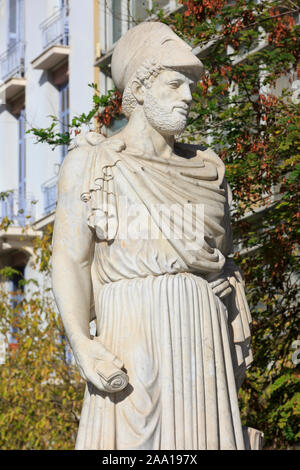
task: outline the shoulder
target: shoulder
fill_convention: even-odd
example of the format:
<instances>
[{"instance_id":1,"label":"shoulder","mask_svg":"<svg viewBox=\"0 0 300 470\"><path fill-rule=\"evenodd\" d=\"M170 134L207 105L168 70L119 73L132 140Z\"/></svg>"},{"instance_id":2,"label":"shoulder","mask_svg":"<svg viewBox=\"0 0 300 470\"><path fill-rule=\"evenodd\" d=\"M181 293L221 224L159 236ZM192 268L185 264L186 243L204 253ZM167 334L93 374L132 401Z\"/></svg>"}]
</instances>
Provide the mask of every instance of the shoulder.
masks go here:
<instances>
[{"instance_id":1,"label":"shoulder","mask_svg":"<svg viewBox=\"0 0 300 470\"><path fill-rule=\"evenodd\" d=\"M61 166L58 178L58 193L67 192L82 182L83 174L85 173L87 165L89 164L91 155L92 155L98 145L105 141L105 137L94 132L90 132L86 134L77 136L70 145L68 153Z\"/></svg>"},{"instance_id":2,"label":"shoulder","mask_svg":"<svg viewBox=\"0 0 300 470\"><path fill-rule=\"evenodd\" d=\"M174 146L175 152L180 156L189 159L194 157L198 158L203 162L205 167L211 167L212 171L215 172L217 183L221 186L224 184L225 166L222 160L212 148L206 147L202 145L181 143L176 142Z\"/></svg>"}]
</instances>

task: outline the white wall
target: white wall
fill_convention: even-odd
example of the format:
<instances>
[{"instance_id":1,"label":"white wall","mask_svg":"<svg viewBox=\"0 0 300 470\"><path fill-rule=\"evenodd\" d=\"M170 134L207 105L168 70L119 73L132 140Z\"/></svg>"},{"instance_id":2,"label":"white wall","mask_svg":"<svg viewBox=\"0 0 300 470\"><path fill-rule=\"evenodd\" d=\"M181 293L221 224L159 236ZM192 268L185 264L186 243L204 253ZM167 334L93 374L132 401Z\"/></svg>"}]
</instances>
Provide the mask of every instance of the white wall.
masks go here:
<instances>
[{"instance_id":1,"label":"white wall","mask_svg":"<svg viewBox=\"0 0 300 470\"><path fill-rule=\"evenodd\" d=\"M27 82L26 89L26 128L38 127L43 128L49 126L51 121L49 115L58 115L59 98L57 89L49 82L47 72L32 69L31 62L42 53L42 36L40 28L40 24L52 14L57 3L56 1L25 0L25 33L26 43L25 74ZM26 142L26 155L27 191L34 194L34 198L39 201L35 207L37 219L44 215L43 196L41 185L55 175L55 164L60 163L60 152L58 148L54 151L46 144L35 144L36 140L32 135L27 135Z\"/></svg>"},{"instance_id":2,"label":"white wall","mask_svg":"<svg viewBox=\"0 0 300 470\"><path fill-rule=\"evenodd\" d=\"M75 115L81 114L82 112L86 113L91 110L93 103L92 101L93 91L87 84L94 82L94 30L93 7L93 0L84 0L84 6L82 0L70 0L70 45L71 47L69 60L70 94L70 114L71 118Z\"/></svg>"}]
</instances>

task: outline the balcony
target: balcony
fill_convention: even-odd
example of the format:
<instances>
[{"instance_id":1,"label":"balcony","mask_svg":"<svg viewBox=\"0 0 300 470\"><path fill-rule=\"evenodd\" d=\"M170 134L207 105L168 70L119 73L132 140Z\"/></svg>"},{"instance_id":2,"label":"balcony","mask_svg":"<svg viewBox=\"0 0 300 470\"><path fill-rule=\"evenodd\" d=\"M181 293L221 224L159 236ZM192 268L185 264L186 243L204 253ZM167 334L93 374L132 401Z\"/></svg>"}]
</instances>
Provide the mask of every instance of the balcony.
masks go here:
<instances>
[{"instance_id":1,"label":"balcony","mask_svg":"<svg viewBox=\"0 0 300 470\"><path fill-rule=\"evenodd\" d=\"M20 196L18 190L8 192L8 197L0 201L0 222L5 216L11 222L10 225L4 226L0 230L0 252L1 260L5 262L5 265L12 266L19 262L23 265L27 264L28 259L34 255L34 242L37 236L41 236L43 232L33 229L31 225L35 218L35 202L32 194L27 193L25 197Z\"/></svg>"},{"instance_id":2,"label":"balcony","mask_svg":"<svg viewBox=\"0 0 300 470\"><path fill-rule=\"evenodd\" d=\"M67 60L69 53L69 32L68 9L65 7L59 10L41 24L40 27L42 35L43 52L32 62L33 69L48 70L54 69L61 63Z\"/></svg>"},{"instance_id":3,"label":"balcony","mask_svg":"<svg viewBox=\"0 0 300 470\"><path fill-rule=\"evenodd\" d=\"M57 194L57 178L56 176L45 182L42 186L42 190L44 194L44 215L47 215L51 213L56 210Z\"/></svg>"},{"instance_id":4,"label":"balcony","mask_svg":"<svg viewBox=\"0 0 300 470\"><path fill-rule=\"evenodd\" d=\"M0 57L0 68L1 80L5 81L12 77L24 77L24 42L17 42L7 49Z\"/></svg>"},{"instance_id":5,"label":"balcony","mask_svg":"<svg viewBox=\"0 0 300 470\"><path fill-rule=\"evenodd\" d=\"M13 226L20 226L22 227L29 223L33 222L35 218L35 203L34 198L32 194L28 193L24 197L17 192L19 191L13 190L15 191L9 192L8 197L1 201L1 219L7 217L11 221Z\"/></svg>"},{"instance_id":6,"label":"balcony","mask_svg":"<svg viewBox=\"0 0 300 470\"><path fill-rule=\"evenodd\" d=\"M40 27L42 32L42 36L43 50L47 49L53 45L61 45L68 46L69 42L69 33L68 12L68 8L62 8L41 24Z\"/></svg>"},{"instance_id":7,"label":"balcony","mask_svg":"<svg viewBox=\"0 0 300 470\"><path fill-rule=\"evenodd\" d=\"M2 98L2 104L9 101L14 99L16 96L25 91L26 81L24 77L24 52L25 48L23 42L17 42L7 49L0 57L0 78L3 83L0 87L0 94Z\"/></svg>"}]
</instances>

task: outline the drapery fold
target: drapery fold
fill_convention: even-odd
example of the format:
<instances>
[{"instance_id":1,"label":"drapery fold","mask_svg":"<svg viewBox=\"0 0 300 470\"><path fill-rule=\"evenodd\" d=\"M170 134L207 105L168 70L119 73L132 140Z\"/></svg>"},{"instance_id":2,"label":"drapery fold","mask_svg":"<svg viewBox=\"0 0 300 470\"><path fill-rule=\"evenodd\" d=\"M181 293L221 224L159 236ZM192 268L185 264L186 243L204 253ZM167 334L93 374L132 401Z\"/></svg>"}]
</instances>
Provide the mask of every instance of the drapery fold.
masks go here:
<instances>
[{"instance_id":1,"label":"drapery fold","mask_svg":"<svg viewBox=\"0 0 300 470\"><path fill-rule=\"evenodd\" d=\"M227 311L221 301L213 294L207 282L195 275L182 273L174 275L150 276L144 279L123 280L105 285L99 294L98 307L101 314L97 321L98 339L110 350L123 359L130 381L129 388L113 395L99 392L91 385L87 387L77 441L76 449L186 449L233 449L245 449L238 406L227 319Z\"/></svg>"}]
</instances>

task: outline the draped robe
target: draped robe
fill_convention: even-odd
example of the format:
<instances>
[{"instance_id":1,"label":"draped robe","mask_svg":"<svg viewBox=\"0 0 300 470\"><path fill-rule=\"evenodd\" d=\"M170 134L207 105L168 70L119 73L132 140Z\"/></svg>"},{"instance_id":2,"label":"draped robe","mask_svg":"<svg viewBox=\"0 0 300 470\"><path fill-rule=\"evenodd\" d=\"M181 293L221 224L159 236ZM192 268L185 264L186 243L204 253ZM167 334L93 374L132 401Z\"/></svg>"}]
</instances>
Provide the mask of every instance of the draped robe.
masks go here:
<instances>
[{"instance_id":1,"label":"draped robe","mask_svg":"<svg viewBox=\"0 0 300 470\"><path fill-rule=\"evenodd\" d=\"M106 348L122 359L129 378L129 384L123 391L112 394L98 391L91 383L87 384L76 445L76 449L245 449L245 444L238 406L237 391L252 360L250 345L250 328L251 318L245 295L242 275L230 258L232 251L232 238L229 218L230 190L224 177L224 164L212 150L201 150L195 146L177 145L176 153L169 159L146 155L126 147L123 142L115 139L108 139L93 147L85 147L86 167L81 190L82 203L87 206L87 223L95 234L95 249L91 268L97 335L94 340L102 342ZM214 293L208 282L217 277L225 270L233 291L222 301ZM184 205L201 206L203 210L184 221L185 234L181 237L183 220L181 209ZM171 221L172 235L167 209L172 207L179 212ZM191 242L195 224L203 233ZM154 228L155 236L148 237L149 220ZM142 215L137 215L136 208L142 209Z\"/></svg>"}]
</instances>

